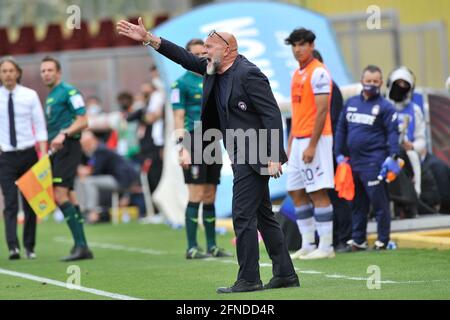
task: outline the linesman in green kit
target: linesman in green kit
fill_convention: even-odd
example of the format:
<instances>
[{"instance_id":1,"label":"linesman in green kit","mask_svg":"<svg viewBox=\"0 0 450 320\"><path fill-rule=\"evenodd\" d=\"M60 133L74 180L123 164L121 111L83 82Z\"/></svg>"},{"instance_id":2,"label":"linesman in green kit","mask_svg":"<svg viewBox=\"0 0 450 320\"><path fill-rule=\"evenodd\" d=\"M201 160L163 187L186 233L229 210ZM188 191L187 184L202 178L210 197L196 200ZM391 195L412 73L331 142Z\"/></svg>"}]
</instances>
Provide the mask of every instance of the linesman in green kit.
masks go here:
<instances>
[{"instance_id":1,"label":"linesman in green kit","mask_svg":"<svg viewBox=\"0 0 450 320\"><path fill-rule=\"evenodd\" d=\"M172 85L171 102L173 107L175 127L177 134L177 144L179 145L180 163L183 168L185 182L188 186L189 194L189 202L186 209L185 217L188 246L186 254L186 259L200 259L210 257L228 257L232 255L216 245L215 218L216 220L214 203L216 195L217 186L220 182L220 173L222 165L216 163L209 165L203 163L199 164L193 162L193 152L194 130L196 125L200 124L201 110L201 103L203 88L203 79L201 75L188 71ZM207 246L207 252L203 251L198 245L197 241L198 211L201 203L203 203L203 223L205 230ZM199 39L193 39L186 44L186 49L197 56L203 57L206 53L203 40ZM184 141L184 133L189 133L191 138L190 142ZM186 143L190 144L188 147Z\"/></svg>"},{"instance_id":2,"label":"linesman in green kit","mask_svg":"<svg viewBox=\"0 0 450 320\"><path fill-rule=\"evenodd\" d=\"M47 56L42 61L40 68L41 78L50 91L45 102L45 113L47 125L49 148L52 153L51 158L54 192L56 202L63 214L72 234L75 243L69 255L61 261L73 261L93 258L93 254L88 247L83 227L83 219L73 191L74 181L82 155L79 139L83 129L87 128L87 119L85 105L82 95L77 89L61 80L62 72L60 63L57 59Z\"/></svg>"}]
</instances>

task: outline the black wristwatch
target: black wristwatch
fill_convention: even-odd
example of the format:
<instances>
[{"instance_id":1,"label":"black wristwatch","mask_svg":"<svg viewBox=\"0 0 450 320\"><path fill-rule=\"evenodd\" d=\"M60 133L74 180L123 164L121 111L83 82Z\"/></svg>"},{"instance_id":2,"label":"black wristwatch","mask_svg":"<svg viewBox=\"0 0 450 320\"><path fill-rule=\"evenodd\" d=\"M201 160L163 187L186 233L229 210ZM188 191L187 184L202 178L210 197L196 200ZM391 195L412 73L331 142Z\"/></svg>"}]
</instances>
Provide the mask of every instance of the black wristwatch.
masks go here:
<instances>
[{"instance_id":1,"label":"black wristwatch","mask_svg":"<svg viewBox=\"0 0 450 320\"><path fill-rule=\"evenodd\" d=\"M178 137L176 141L176 145L181 144L183 142L184 138L182 137Z\"/></svg>"}]
</instances>

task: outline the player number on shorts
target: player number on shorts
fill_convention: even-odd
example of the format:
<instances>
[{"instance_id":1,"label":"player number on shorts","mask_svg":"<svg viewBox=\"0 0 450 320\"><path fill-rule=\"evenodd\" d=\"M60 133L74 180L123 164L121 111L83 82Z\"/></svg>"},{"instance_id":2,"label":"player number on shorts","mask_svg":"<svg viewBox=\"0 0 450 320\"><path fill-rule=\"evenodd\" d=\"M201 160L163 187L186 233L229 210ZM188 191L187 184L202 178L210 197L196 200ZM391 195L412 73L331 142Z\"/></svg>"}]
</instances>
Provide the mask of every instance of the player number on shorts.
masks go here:
<instances>
[{"instance_id":1,"label":"player number on shorts","mask_svg":"<svg viewBox=\"0 0 450 320\"><path fill-rule=\"evenodd\" d=\"M302 174L303 172L304 177L306 177L307 181L312 181L314 177L313 178L313 173L312 169L305 169L307 170L302 169Z\"/></svg>"}]
</instances>

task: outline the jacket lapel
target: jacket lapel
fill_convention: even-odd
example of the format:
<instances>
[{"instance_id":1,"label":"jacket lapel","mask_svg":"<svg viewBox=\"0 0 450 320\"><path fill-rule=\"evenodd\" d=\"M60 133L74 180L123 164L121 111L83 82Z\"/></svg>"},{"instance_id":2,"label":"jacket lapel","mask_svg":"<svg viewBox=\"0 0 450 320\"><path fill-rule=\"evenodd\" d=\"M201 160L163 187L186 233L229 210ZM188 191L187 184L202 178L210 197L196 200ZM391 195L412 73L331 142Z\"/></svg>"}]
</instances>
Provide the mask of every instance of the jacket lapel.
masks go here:
<instances>
[{"instance_id":1,"label":"jacket lapel","mask_svg":"<svg viewBox=\"0 0 450 320\"><path fill-rule=\"evenodd\" d=\"M235 60L229 71L231 72L229 80L227 84L226 97L225 103L226 109L226 116L228 121L229 115L229 106L228 104L232 89L232 85L234 81L235 74L234 70L235 70L241 58L240 54Z\"/></svg>"},{"instance_id":2,"label":"jacket lapel","mask_svg":"<svg viewBox=\"0 0 450 320\"><path fill-rule=\"evenodd\" d=\"M206 108L207 101L209 100L212 90L215 80L215 75L210 75L205 79L203 91L202 104L202 114L203 114Z\"/></svg>"}]
</instances>

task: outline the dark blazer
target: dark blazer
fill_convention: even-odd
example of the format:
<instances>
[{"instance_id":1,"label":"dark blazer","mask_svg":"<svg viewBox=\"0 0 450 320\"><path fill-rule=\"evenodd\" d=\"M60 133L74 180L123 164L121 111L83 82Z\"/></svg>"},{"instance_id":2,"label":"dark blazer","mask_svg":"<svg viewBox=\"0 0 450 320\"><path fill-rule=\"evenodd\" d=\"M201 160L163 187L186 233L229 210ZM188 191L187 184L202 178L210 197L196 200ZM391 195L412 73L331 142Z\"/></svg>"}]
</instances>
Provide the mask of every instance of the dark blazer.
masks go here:
<instances>
[{"instance_id":1,"label":"dark blazer","mask_svg":"<svg viewBox=\"0 0 450 320\"><path fill-rule=\"evenodd\" d=\"M114 177L122 190L126 190L134 183L139 182L139 175L130 162L126 159L115 152L107 148L103 145L99 145L98 147L88 161L88 164L92 166L93 170L92 175L110 175Z\"/></svg>"},{"instance_id":2,"label":"dark blazer","mask_svg":"<svg viewBox=\"0 0 450 320\"><path fill-rule=\"evenodd\" d=\"M245 131L249 129L268 129L278 129L278 150L271 150L270 132L268 135L268 142L264 147L268 151L262 150L263 157L250 158L250 151L259 155L259 134L255 135L257 140L246 141L244 150L238 145L233 157L245 155L245 163L250 164L253 169L259 173L261 172L261 167L266 167L269 159L283 163L287 161L283 143L283 130L280 110L273 95L268 79L257 66L250 62L243 55L238 55L229 71L231 75L228 83L226 104L227 110L226 115L227 123L223 125L227 129L241 129ZM161 37L161 45L157 51L166 57L193 72L203 75L202 113L201 118L203 131L210 129L221 129L215 98L213 94L214 84L216 75L210 75L206 74L207 59L197 57L186 50ZM266 153L270 157L265 157Z\"/></svg>"}]
</instances>

